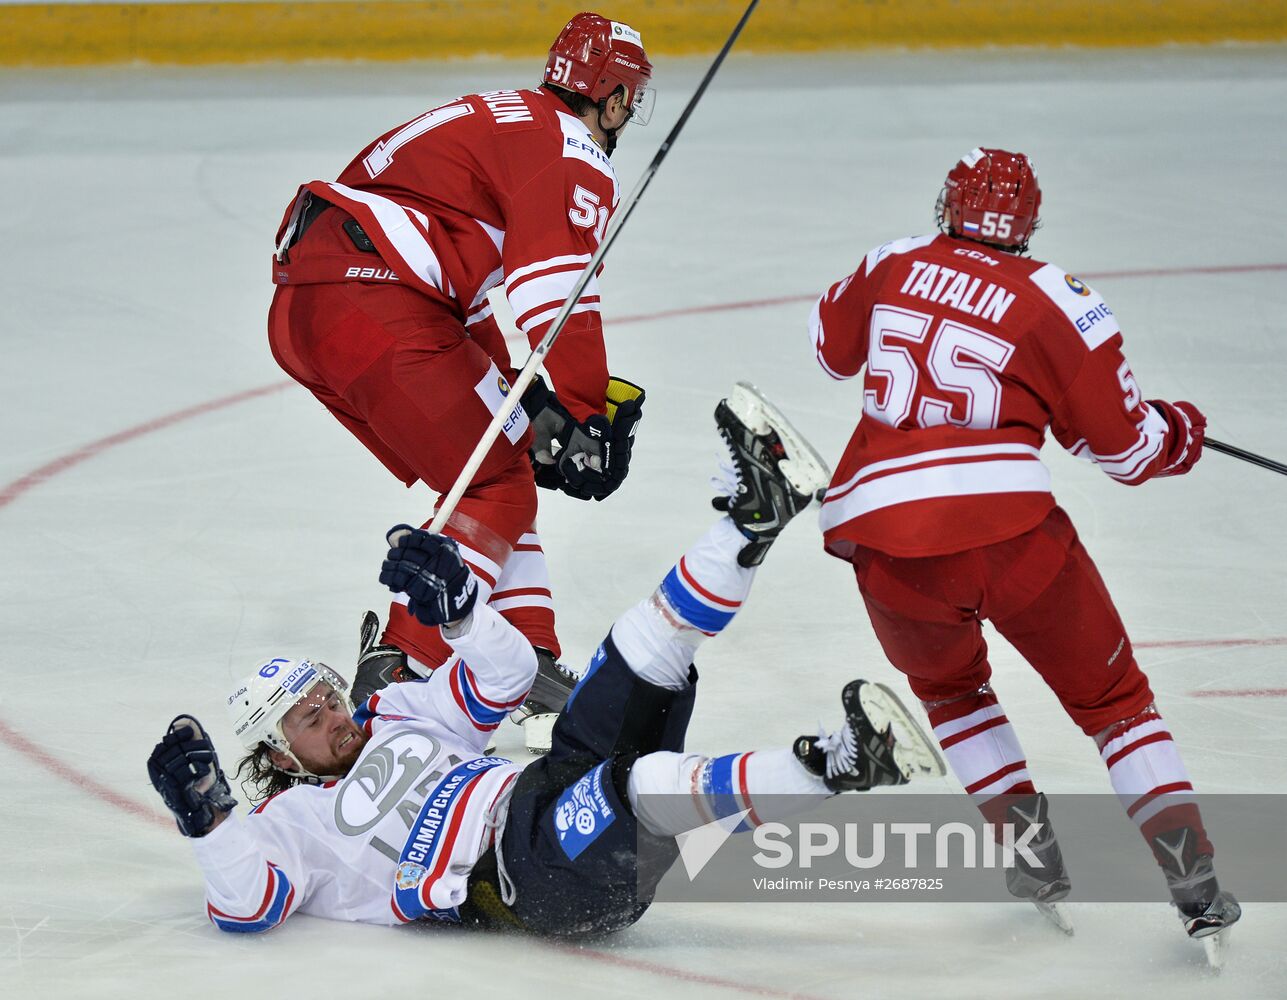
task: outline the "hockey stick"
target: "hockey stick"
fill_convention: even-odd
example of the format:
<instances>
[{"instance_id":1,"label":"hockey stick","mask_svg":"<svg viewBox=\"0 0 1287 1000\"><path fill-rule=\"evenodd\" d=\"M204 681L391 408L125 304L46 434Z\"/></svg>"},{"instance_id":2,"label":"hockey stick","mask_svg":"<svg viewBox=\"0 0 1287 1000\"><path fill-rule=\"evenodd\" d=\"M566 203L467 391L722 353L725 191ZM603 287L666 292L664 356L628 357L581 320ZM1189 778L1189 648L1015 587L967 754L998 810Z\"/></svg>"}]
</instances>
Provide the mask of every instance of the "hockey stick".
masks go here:
<instances>
[{"instance_id":1,"label":"hockey stick","mask_svg":"<svg viewBox=\"0 0 1287 1000\"><path fill-rule=\"evenodd\" d=\"M628 220L636 205L747 22L759 0L752 0L709 68L677 121L620 209L619 216L584 268L546 334L535 348L510 390L509 397L517 403L531 383L537 369L557 339L588 284ZM436 533L440 532L474 477L488 451L513 412L514 407L503 407L494 416L450 490L444 498L427 530Z\"/></svg>"},{"instance_id":2,"label":"hockey stick","mask_svg":"<svg viewBox=\"0 0 1287 1000\"><path fill-rule=\"evenodd\" d=\"M1283 475L1287 475L1287 465L1265 457L1207 437L1204 442L1204 446L1213 450L1236 458Z\"/></svg>"}]
</instances>

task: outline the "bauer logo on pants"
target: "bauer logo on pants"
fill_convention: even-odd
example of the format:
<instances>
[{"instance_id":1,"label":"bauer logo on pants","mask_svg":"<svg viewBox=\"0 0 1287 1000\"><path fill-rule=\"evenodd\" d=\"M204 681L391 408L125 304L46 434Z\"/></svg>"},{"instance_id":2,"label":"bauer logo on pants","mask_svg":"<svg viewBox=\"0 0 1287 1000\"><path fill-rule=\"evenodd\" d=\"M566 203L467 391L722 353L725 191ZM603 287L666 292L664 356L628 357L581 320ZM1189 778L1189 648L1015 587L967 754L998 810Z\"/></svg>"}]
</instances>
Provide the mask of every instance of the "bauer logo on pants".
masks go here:
<instances>
[{"instance_id":1,"label":"bauer logo on pants","mask_svg":"<svg viewBox=\"0 0 1287 1000\"><path fill-rule=\"evenodd\" d=\"M514 445L519 441L529 425L529 419L519 400L508 400L510 387L494 363L475 387L476 392L493 415L507 407L507 415L502 430L508 440Z\"/></svg>"}]
</instances>

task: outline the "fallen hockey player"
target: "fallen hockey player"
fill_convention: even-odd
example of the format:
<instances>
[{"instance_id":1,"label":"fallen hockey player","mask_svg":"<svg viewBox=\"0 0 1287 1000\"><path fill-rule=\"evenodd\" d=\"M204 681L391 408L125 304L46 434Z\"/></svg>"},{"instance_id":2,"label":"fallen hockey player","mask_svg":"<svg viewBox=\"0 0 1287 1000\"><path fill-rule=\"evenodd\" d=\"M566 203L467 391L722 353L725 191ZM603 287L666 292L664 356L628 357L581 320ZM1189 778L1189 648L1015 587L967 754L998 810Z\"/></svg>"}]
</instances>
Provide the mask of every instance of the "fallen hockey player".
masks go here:
<instances>
[{"instance_id":1,"label":"fallen hockey player","mask_svg":"<svg viewBox=\"0 0 1287 1000\"><path fill-rule=\"evenodd\" d=\"M479 586L452 539L404 526L394 529L380 580L409 597L411 614L440 630L461 659L424 680L389 685L353 711L344 680L322 663L282 658L269 661L237 687L227 702L238 738L254 753L262 743L289 786L241 819L209 738L191 715L176 718L148 761L150 778L188 837L205 876L209 918L224 931L270 930L295 912L386 925L429 919L566 936L604 933L629 926L647 910L659 880L678 855L676 835L745 810L747 826L779 819L839 792L902 784L913 776L945 773L936 751L889 688L858 680L843 688L844 721L833 732L797 739L792 747L709 758L682 749L696 691L695 649L728 626L749 592L758 565L785 524L809 503L828 477L826 466L780 414L748 386L740 385L715 413L730 454L718 521L677 561L657 590L617 619L555 724L551 753L526 766L483 753L490 733L528 693L538 666L529 640L478 597ZM668 863L638 870L642 845L661 850Z\"/></svg>"}]
</instances>

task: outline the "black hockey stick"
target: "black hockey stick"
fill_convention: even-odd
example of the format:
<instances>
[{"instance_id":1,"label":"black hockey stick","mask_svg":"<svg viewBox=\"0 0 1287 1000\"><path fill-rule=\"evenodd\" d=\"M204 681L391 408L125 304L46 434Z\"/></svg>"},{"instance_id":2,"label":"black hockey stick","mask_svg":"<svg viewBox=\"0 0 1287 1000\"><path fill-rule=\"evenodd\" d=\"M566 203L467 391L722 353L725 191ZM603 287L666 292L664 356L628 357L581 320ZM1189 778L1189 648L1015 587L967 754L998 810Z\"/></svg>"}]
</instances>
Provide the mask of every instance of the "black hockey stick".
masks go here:
<instances>
[{"instance_id":1,"label":"black hockey stick","mask_svg":"<svg viewBox=\"0 0 1287 1000\"><path fill-rule=\"evenodd\" d=\"M752 0L715 58L677 121L661 144L656 154L619 210L617 218L584 268L544 337L535 348L511 388L509 395L517 403L530 384L538 367L557 339L588 284L623 228L648 185L675 141L757 5L759 0ZM444 498L427 530L440 533L505 423L510 419L514 407L502 407L497 412L449 492Z\"/></svg>"},{"instance_id":2,"label":"black hockey stick","mask_svg":"<svg viewBox=\"0 0 1287 1000\"><path fill-rule=\"evenodd\" d=\"M1204 443L1204 447L1236 458L1283 475L1287 475L1287 465L1265 457L1207 437Z\"/></svg>"}]
</instances>

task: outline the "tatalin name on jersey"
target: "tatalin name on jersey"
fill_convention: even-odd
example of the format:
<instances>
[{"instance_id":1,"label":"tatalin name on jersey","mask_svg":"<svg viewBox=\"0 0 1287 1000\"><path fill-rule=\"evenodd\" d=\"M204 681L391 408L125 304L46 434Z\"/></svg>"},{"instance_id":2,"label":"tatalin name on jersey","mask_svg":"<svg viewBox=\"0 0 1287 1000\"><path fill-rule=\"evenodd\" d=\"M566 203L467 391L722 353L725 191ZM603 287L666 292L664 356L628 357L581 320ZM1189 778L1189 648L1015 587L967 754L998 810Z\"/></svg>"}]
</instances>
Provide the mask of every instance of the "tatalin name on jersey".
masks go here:
<instances>
[{"instance_id":1,"label":"tatalin name on jersey","mask_svg":"<svg viewBox=\"0 0 1287 1000\"><path fill-rule=\"evenodd\" d=\"M1015 293L1008 292L991 281L984 286L983 279L955 269L922 261L914 261L900 291L939 304L949 306L973 316L999 324L1016 297Z\"/></svg>"}]
</instances>

